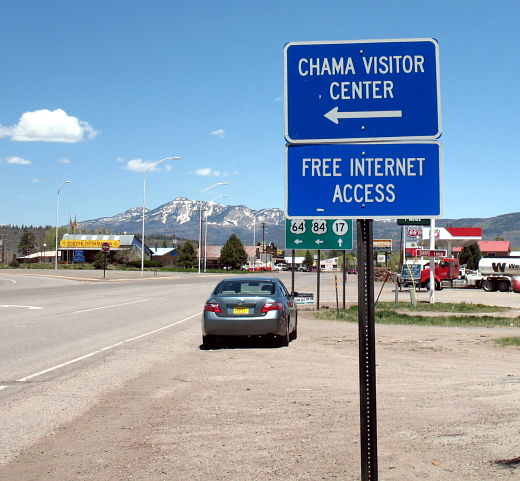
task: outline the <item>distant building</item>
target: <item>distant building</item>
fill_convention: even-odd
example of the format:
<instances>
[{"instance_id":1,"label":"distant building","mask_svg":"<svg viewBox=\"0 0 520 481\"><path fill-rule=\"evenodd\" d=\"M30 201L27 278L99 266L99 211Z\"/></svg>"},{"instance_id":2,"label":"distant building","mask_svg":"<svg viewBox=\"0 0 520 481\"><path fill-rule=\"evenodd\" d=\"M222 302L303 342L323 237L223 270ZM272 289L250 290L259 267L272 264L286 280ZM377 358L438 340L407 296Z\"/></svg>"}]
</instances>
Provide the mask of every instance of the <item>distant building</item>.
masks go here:
<instances>
[{"instance_id":1,"label":"distant building","mask_svg":"<svg viewBox=\"0 0 520 481\"><path fill-rule=\"evenodd\" d=\"M140 239L134 235L98 235L64 234L58 250L61 254L61 258L65 261L70 262L94 262L95 257L98 252L102 251L102 245L108 242L110 249L107 254L109 257L113 257L115 253L124 253L126 258L131 261L141 259L141 255L142 244ZM144 248L144 255L145 259L149 260L153 254L152 250L145 245Z\"/></svg>"},{"instance_id":2,"label":"distant building","mask_svg":"<svg viewBox=\"0 0 520 481\"><path fill-rule=\"evenodd\" d=\"M157 260L161 262L162 267L174 267L177 263L177 251L175 247L170 247L168 248L151 248L152 254L152 260Z\"/></svg>"},{"instance_id":3,"label":"distant building","mask_svg":"<svg viewBox=\"0 0 520 481\"><path fill-rule=\"evenodd\" d=\"M506 257L512 255L511 249L511 245L510 241L478 241L477 243L480 250L483 256L492 257ZM462 251L462 247L455 247L452 252L457 255Z\"/></svg>"}]
</instances>

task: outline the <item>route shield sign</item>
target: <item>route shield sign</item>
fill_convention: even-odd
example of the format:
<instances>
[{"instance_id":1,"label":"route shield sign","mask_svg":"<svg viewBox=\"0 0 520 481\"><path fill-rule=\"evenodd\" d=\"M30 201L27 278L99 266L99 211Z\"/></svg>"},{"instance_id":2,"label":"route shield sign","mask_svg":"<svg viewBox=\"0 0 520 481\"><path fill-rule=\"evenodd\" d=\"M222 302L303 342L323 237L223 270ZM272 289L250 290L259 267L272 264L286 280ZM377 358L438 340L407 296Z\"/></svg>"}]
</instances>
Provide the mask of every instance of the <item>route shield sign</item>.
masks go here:
<instances>
[{"instance_id":1,"label":"route shield sign","mask_svg":"<svg viewBox=\"0 0 520 481\"><path fill-rule=\"evenodd\" d=\"M286 249L328 250L348 250L352 249L352 241L353 237L352 228L352 219L286 219Z\"/></svg>"},{"instance_id":2,"label":"route shield sign","mask_svg":"<svg viewBox=\"0 0 520 481\"><path fill-rule=\"evenodd\" d=\"M289 42L284 49L285 99L285 138L290 143L315 143L396 140L435 139L441 136L439 65L439 47L436 39L421 39L377 40L325 42Z\"/></svg>"},{"instance_id":3,"label":"route shield sign","mask_svg":"<svg viewBox=\"0 0 520 481\"><path fill-rule=\"evenodd\" d=\"M368 143L291 145L286 147L286 214L288 218L361 218L366 219L389 218L408 218L439 217L441 213L441 145L435 141L403 143Z\"/></svg>"}]
</instances>

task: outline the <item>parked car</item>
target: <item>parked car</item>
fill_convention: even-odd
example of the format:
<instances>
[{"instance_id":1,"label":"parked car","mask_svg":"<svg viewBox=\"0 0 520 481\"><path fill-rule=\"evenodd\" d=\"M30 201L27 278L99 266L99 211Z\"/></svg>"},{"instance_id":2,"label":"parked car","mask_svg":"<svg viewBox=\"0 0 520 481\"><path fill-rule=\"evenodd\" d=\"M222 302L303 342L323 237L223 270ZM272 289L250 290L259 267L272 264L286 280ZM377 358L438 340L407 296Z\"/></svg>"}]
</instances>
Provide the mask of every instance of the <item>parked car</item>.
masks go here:
<instances>
[{"instance_id":1,"label":"parked car","mask_svg":"<svg viewBox=\"0 0 520 481\"><path fill-rule=\"evenodd\" d=\"M357 274L357 269L355 268L348 268L347 273L350 274Z\"/></svg>"},{"instance_id":2,"label":"parked car","mask_svg":"<svg viewBox=\"0 0 520 481\"><path fill-rule=\"evenodd\" d=\"M202 317L202 341L204 349L215 347L219 339L231 336L266 336L273 337L280 346L288 346L289 342L297 337L297 307L293 298L296 293L290 294L285 286L279 279L270 277L239 277L225 279L218 283L211 295L204 305Z\"/></svg>"},{"instance_id":3,"label":"parked car","mask_svg":"<svg viewBox=\"0 0 520 481\"><path fill-rule=\"evenodd\" d=\"M272 270L275 271L282 271L287 270L287 264L283 263L279 263L274 265L273 266Z\"/></svg>"}]
</instances>

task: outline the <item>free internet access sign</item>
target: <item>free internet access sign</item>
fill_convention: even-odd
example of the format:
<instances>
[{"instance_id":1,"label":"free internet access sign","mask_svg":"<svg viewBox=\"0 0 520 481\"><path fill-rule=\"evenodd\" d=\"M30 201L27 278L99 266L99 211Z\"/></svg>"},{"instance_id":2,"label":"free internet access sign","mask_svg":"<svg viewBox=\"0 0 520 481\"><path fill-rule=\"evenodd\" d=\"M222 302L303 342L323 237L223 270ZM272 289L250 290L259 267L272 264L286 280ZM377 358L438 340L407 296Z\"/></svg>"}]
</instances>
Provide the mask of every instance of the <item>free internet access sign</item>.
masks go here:
<instances>
[{"instance_id":1,"label":"free internet access sign","mask_svg":"<svg viewBox=\"0 0 520 481\"><path fill-rule=\"evenodd\" d=\"M290 218L359 218L366 219L389 218L431 218L440 216L442 203L441 186L442 159L440 142L434 141L411 141L407 142L290 145L286 147L286 216Z\"/></svg>"},{"instance_id":2,"label":"free internet access sign","mask_svg":"<svg viewBox=\"0 0 520 481\"><path fill-rule=\"evenodd\" d=\"M285 103L285 138L290 144L394 140L435 139L441 136L439 71L439 46L435 39L401 39L327 42L291 42L284 47Z\"/></svg>"}]
</instances>

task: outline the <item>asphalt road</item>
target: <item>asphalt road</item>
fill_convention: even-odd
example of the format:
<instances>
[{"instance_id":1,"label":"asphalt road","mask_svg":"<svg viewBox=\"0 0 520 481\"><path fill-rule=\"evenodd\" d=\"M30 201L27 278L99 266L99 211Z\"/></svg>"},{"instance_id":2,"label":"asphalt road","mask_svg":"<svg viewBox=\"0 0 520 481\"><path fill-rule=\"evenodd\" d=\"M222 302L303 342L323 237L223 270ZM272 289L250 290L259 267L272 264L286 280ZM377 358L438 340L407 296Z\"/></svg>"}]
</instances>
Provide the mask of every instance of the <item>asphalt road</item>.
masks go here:
<instances>
[{"instance_id":1,"label":"asphalt road","mask_svg":"<svg viewBox=\"0 0 520 481\"><path fill-rule=\"evenodd\" d=\"M188 341L182 335L188 330L198 329L203 302L222 275L208 274L160 274L146 273L142 278L139 272L109 272L105 281L99 271L47 271L5 270L0 272L0 419L0 463L7 461L40 436L51 433L60 425L91 406L100 396L149 369L169 350L178 349ZM299 274L299 285L309 290L315 281L313 275ZM290 274L281 273L285 279L290 287Z\"/></svg>"},{"instance_id":2,"label":"asphalt road","mask_svg":"<svg viewBox=\"0 0 520 481\"><path fill-rule=\"evenodd\" d=\"M38 271L32 272L18 271L0 271L0 314L2 329L0 341L0 389L5 389L9 384L23 382L43 376L60 368L89 359L102 352L116 348L123 343L133 342L166 329L173 329L187 322L198 322L202 304L217 281L224 276L212 274L184 274L174 273L142 278L139 272L109 272L108 280L102 281L100 271ZM485 293L479 290L446 290L435 294L439 301L461 301L520 306L520 297L512 293ZM322 273L319 301L324 305L335 305L334 274ZM317 293L316 274L298 273L295 277L295 291ZM349 276L347 281L346 300L350 303L357 301L356 276ZM392 285L386 285L381 300L394 300L395 296ZM291 290L292 284L290 272L277 273ZM400 292L399 300L409 300L408 293ZM428 299L428 293L424 291L418 294L419 299ZM378 282L374 291L377 298L381 286ZM338 298L342 304L342 292L340 284Z\"/></svg>"}]
</instances>

